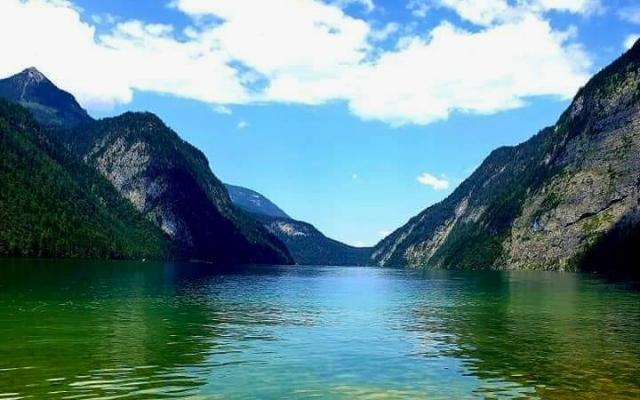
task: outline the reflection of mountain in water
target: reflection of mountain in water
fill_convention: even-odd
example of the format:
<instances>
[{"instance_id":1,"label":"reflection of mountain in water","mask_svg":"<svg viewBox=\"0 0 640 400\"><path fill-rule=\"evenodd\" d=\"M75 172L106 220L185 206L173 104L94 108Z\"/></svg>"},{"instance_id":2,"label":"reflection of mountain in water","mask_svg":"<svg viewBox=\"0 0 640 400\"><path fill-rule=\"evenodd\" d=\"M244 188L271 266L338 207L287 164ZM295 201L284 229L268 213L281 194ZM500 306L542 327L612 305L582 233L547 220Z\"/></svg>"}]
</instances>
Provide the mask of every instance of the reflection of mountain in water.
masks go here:
<instances>
[{"instance_id":1,"label":"reflection of mountain in water","mask_svg":"<svg viewBox=\"0 0 640 400\"><path fill-rule=\"evenodd\" d=\"M492 394L527 393L549 399L598 398L631 398L640 395L640 377L636 374L640 359L640 350L636 345L640 340L640 297L637 293L629 292L613 287L605 292L600 282L572 274L512 272L508 273L491 273L472 275L461 273L446 274L449 279L456 278L458 285L450 286L442 293L449 301L433 308L434 301L432 297L414 309L414 323L406 328L421 336L425 343L437 344L436 348L424 346L432 350L431 356L438 352L463 359L468 371L484 381L486 391ZM634 387L639 389L633 395L628 389ZM504 382L512 382L511 388Z\"/></svg>"},{"instance_id":2,"label":"reflection of mountain in water","mask_svg":"<svg viewBox=\"0 0 640 400\"><path fill-rule=\"evenodd\" d=\"M1 392L22 393L24 382L39 382L38 388L30 387L29 393L50 396L52 392L91 397L129 393L133 395L183 398L198 393L217 366L243 362L239 347L245 341L269 339L270 332L264 326L283 324L312 324L313 315L303 313L296 319L290 312L272 304L236 301L229 288L218 291L218 283L225 278L207 271L202 265L184 265L126 262L43 261L36 276L33 268L25 268L30 261L3 262L0 272L0 311L3 321L0 326L0 379L3 383ZM13 308L11 299L19 299L19 308ZM236 271L230 277L242 277L242 271Z\"/></svg>"}]
</instances>

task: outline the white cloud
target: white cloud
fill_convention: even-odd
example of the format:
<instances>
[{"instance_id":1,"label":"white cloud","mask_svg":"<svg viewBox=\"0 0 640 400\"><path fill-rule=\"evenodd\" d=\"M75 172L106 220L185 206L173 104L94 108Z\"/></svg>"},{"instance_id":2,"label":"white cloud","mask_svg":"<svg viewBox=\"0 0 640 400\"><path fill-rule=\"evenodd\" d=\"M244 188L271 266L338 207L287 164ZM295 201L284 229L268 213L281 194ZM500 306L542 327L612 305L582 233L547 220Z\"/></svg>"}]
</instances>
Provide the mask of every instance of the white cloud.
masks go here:
<instances>
[{"instance_id":1,"label":"white cloud","mask_svg":"<svg viewBox=\"0 0 640 400\"><path fill-rule=\"evenodd\" d=\"M550 11L559 11L587 15L595 13L601 9L600 0L520 0L514 5L507 0L434 0L434 3L438 6L451 9L457 13L461 18L478 25L487 26L497 23L503 23L515 20L532 13L540 14Z\"/></svg>"},{"instance_id":2,"label":"white cloud","mask_svg":"<svg viewBox=\"0 0 640 400\"><path fill-rule=\"evenodd\" d=\"M216 105L212 106L212 108L213 111L219 114L230 115L232 114L232 110L228 107L223 105Z\"/></svg>"},{"instance_id":3,"label":"white cloud","mask_svg":"<svg viewBox=\"0 0 640 400\"><path fill-rule=\"evenodd\" d=\"M59 0L1 0L0 5L0 48L4 49L0 63L0 75L6 76L32 65L40 69L57 84L75 94L84 106L95 108L130 102L135 90L158 92L215 104L214 108L247 103L288 103L319 104L334 100L345 101L353 113L362 119L373 119L396 125L411 123L426 124L446 118L453 112L492 113L523 106L528 97L547 95L569 98L588 77L590 62L586 53L575 41L571 33L554 30L542 14L551 8L574 12L586 12L588 0L530 1L515 18L495 17L503 11L500 0L437 0L465 15L465 7L485 7L476 19L486 25L480 30L468 31L444 22L426 34L404 34L391 51L375 45L398 31L399 25L391 22L377 31L365 21L348 15L338 5L312 0L174 0L173 8L193 19L193 25L177 33L174 26L113 18L113 25L102 27L98 36L95 26L80 19L80 11L70 3ZM204 23L211 16L220 21L215 24Z\"/></svg>"},{"instance_id":4,"label":"white cloud","mask_svg":"<svg viewBox=\"0 0 640 400\"><path fill-rule=\"evenodd\" d=\"M26 67L35 66L52 79L55 83L76 95L82 104L91 108L108 107L116 103L126 103L131 101L134 90L147 90L206 101L222 103L248 101L247 90L237 81L238 72L226 64L225 58L195 42L180 42L170 36L171 30L169 26L129 21L116 25L111 32L96 38L96 28L80 20L80 13L66 2L39 0L2 0L0 4L0 46L3 50L3 56L0 62L0 75L5 76L15 73Z\"/></svg>"},{"instance_id":5,"label":"white cloud","mask_svg":"<svg viewBox=\"0 0 640 400\"><path fill-rule=\"evenodd\" d=\"M383 28L376 30L371 30L370 35L369 33L369 38L374 41L383 41L387 39L399 30L400 26L398 23L391 22L386 24Z\"/></svg>"},{"instance_id":6,"label":"white cloud","mask_svg":"<svg viewBox=\"0 0 640 400\"><path fill-rule=\"evenodd\" d=\"M640 38L640 34L629 34L625 39L623 45L624 49L627 50L631 48Z\"/></svg>"},{"instance_id":7,"label":"white cloud","mask_svg":"<svg viewBox=\"0 0 640 400\"><path fill-rule=\"evenodd\" d=\"M589 58L580 46L571 43L571 34L554 31L547 22L535 16L531 15L518 21L499 25L477 32L468 32L445 22L433 30L429 38L410 37L402 49L383 54L376 62L360 69L359 73L341 87L355 81L359 83L349 97L350 106L354 113L365 119L376 119L398 125L409 123L425 124L447 118L453 111L486 114L523 106L529 96L552 95L567 99L588 79Z\"/></svg>"},{"instance_id":8,"label":"white cloud","mask_svg":"<svg viewBox=\"0 0 640 400\"><path fill-rule=\"evenodd\" d=\"M351 176L352 180L354 180L355 181L360 179L360 177L358 173L353 173Z\"/></svg>"},{"instance_id":9,"label":"white cloud","mask_svg":"<svg viewBox=\"0 0 640 400\"><path fill-rule=\"evenodd\" d=\"M618 11L618 16L625 21L637 24L640 24L640 6L636 6L634 7L627 7L623 8Z\"/></svg>"},{"instance_id":10,"label":"white cloud","mask_svg":"<svg viewBox=\"0 0 640 400\"><path fill-rule=\"evenodd\" d=\"M444 190L448 189L450 185L449 181L444 178L439 178L427 172L424 172L416 178L418 182L423 185L429 186L436 190Z\"/></svg>"},{"instance_id":11,"label":"white cloud","mask_svg":"<svg viewBox=\"0 0 640 400\"><path fill-rule=\"evenodd\" d=\"M249 127L249 123L243 120L238 123L236 127L238 129L244 129L248 127Z\"/></svg>"},{"instance_id":12,"label":"white cloud","mask_svg":"<svg viewBox=\"0 0 640 400\"><path fill-rule=\"evenodd\" d=\"M365 57L368 46L366 39L369 32L369 26L365 21L353 18L345 14L340 8L312 0L274 0L266 1L244 0L222 0L213 2L206 0L176 0L174 4L176 8L193 17L214 16L223 19L223 23L201 33L200 40L213 48L219 48L233 59L271 78L277 78L284 75L291 76L307 76L311 74L329 74L340 66L357 64Z\"/></svg>"}]
</instances>

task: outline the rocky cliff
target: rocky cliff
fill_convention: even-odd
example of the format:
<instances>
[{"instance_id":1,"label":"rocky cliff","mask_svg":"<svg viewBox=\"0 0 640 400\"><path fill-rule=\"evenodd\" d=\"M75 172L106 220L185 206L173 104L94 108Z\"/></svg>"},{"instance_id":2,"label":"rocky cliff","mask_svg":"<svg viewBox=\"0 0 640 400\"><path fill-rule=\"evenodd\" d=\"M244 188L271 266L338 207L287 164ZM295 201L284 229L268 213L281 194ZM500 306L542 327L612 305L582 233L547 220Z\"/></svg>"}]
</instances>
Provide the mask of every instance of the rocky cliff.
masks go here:
<instances>
[{"instance_id":1,"label":"rocky cliff","mask_svg":"<svg viewBox=\"0 0 640 400\"><path fill-rule=\"evenodd\" d=\"M258 223L237 210L233 205L225 188L210 170L208 161L203 153L183 140L156 116L149 113L126 113L118 117L103 119L67 132L63 137L71 151L100 172L131 204L182 248L188 258L220 262L249 263L278 263L287 264L292 262L285 246Z\"/></svg>"},{"instance_id":2,"label":"rocky cliff","mask_svg":"<svg viewBox=\"0 0 640 400\"><path fill-rule=\"evenodd\" d=\"M378 265L403 265L474 269L529 269L572 270L583 269L606 271L618 268L632 268L633 260L616 266L602 257L602 245L616 254L616 243L621 245L636 235L640 212L638 207L640 184L640 43L611 65L596 75L578 92L570 106L554 126L544 129L529 140L517 146L500 148L491 153L478 169L445 200L426 209L377 245L372 258ZM627 254L638 260L638 254L626 246Z\"/></svg>"}]
</instances>

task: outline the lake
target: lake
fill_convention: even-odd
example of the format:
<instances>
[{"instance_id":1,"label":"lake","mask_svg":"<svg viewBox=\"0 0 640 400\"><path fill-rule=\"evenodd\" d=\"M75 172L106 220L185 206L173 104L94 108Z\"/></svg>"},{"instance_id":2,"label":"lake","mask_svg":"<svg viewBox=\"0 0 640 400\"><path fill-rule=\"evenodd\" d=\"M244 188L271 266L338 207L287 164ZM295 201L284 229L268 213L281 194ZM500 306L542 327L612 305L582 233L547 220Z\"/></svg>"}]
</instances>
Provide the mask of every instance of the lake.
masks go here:
<instances>
[{"instance_id":1,"label":"lake","mask_svg":"<svg viewBox=\"0 0 640 400\"><path fill-rule=\"evenodd\" d=\"M101 399L183 398L196 399L328 399L481 399L488 398L593 399L640 399L640 293L635 290L580 274L531 272L491 272L473 273L345 267L243 267L233 271L216 271L205 264L163 264L159 263L1 260L0 265L0 399L36 398Z\"/></svg>"}]
</instances>

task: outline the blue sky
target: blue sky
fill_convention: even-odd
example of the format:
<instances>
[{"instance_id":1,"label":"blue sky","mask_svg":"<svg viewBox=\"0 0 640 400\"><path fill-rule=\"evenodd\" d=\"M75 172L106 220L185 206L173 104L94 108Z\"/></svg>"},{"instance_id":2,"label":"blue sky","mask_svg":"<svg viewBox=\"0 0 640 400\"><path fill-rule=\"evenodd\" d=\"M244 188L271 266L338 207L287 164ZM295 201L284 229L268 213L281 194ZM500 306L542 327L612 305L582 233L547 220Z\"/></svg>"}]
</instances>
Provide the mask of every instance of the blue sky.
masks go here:
<instances>
[{"instance_id":1,"label":"blue sky","mask_svg":"<svg viewBox=\"0 0 640 400\"><path fill-rule=\"evenodd\" d=\"M577 88L592 74L620 55L640 30L640 5L633 1L559 0L412 0L408 1L368 0L317 1L313 0L86 0L4 0L0 6L1 75L6 77L32 64L74 95L96 117L112 116L127 110L152 110L184 138L206 152L214 173L224 181L252 188L266 195L293 217L310 222L331 237L356 245L371 245L429 205L446 197L495 147L519 143L556 120Z\"/></svg>"}]
</instances>

